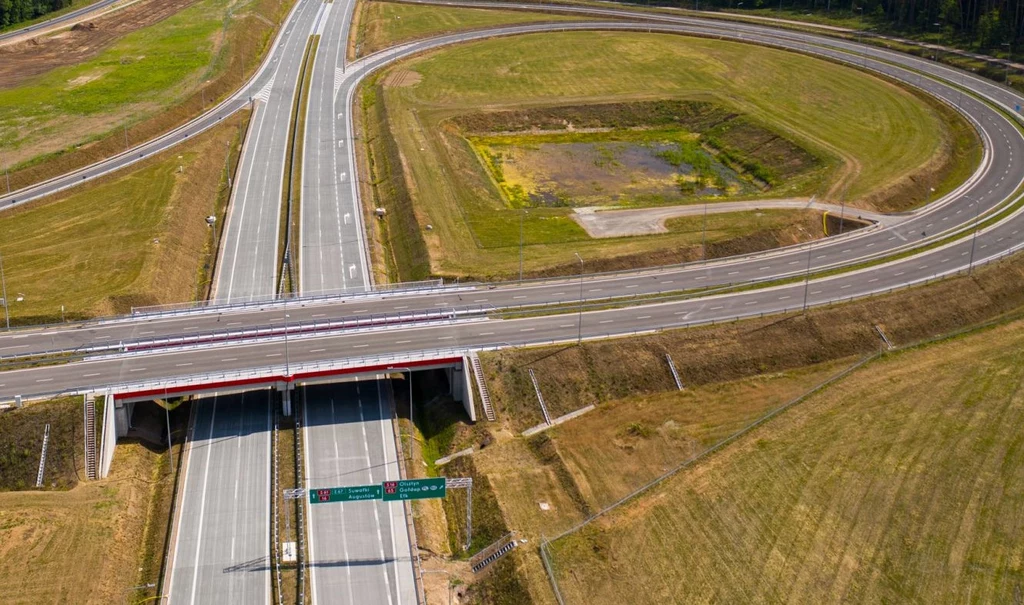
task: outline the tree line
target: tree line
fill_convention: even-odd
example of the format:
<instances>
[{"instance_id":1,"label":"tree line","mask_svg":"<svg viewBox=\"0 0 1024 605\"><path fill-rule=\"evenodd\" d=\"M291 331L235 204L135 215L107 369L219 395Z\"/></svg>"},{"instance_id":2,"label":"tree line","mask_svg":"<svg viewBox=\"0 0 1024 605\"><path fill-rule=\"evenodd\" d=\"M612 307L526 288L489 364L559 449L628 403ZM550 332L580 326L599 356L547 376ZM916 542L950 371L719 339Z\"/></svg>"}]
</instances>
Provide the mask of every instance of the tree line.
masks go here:
<instances>
[{"instance_id":1,"label":"tree line","mask_svg":"<svg viewBox=\"0 0 1024 605\"><path fill-rule=\"evenodd\" d=\"M0 0L0 28L26 21L72 5L72 0Z\"/></svg>"},{"instance_id":2,"label":"tree line","mask_svg":"<svg viewBox=\"0 0 1024 605\"><path fill-rule=\"evenodd\" d=\"M864 17L878 24L877 29L918 34L932 33L947 42L962 46L971 46L983 50L1006 51L1009 46L1017 56L1017 45L1024 33L1024 0L631 0L632 2L674 5L682 8L719 9L780 9L809 11L819 14L828 13L836 17L855 15Z\"/></svg>"}]
</instances>

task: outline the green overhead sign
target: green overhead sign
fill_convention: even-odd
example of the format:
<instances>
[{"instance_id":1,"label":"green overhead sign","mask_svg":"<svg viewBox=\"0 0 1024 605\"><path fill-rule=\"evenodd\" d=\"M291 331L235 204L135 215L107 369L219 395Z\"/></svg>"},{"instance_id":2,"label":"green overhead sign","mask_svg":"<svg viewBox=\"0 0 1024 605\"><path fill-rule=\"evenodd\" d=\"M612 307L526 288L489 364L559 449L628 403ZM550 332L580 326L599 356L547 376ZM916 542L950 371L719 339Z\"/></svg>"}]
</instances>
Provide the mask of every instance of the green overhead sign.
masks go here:
<instances>
[{"instance_id":1,"label":"green overhead sign","mask_svg":"<svg viewBox=\"0 0 1024 605\"><path fill-rule=\"evenodd\" d=\"M445 498L446 486L446 481L445 477L435 478L415 479L383 482L383 500L388 501L433 498Z\"/></svg>"},{"instance_id":2,"label":"green overhead sign","mask_svg":"<svg viewBox=\"0 0 1024 605\"><path fill-rule=\"evenodd\" d=\"M378 500L382 499L383 493L382 487L379 483L374 485L368 485L341 487L312 489L309 491L310 501L311 504L334 502L342 502L366 500Z\"/></svg>"},{"instance_id":3,"label":"green overhead sign","mask_svg":"<svg viewBox=\"0 0 1024 605\"><path fill-rule=\"evenodd\" d=\"M367 500L397 501L430 498L444 498L446 493L446 478L432 478L388 481L381 484L341 487L309 489L310 504Z\"/></svg>"}]
</instances>

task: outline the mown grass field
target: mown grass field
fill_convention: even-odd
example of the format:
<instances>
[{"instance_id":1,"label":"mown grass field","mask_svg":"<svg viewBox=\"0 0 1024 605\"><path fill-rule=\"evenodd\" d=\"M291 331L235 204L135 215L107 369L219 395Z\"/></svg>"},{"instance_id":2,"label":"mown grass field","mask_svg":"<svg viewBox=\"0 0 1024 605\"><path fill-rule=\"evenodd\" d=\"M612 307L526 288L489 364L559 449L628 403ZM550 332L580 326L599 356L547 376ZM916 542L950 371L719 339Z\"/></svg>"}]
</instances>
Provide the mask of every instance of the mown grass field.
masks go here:
<instances>
[{"instance_id":1,"label":"mown grass field","mask_svg":"<svg viewBox=\"0 0 1024 605\"><path fill-rule=\"evenodd\" d=\"M363 89L364 118L375 115L375 106L383 103L404 169L409 201L397 200L389 211L404 213L403 239L423 238L423 249L393 261L412 279L430 273L449 276L508 277L518 271L519 215L505 207L463 139L444 122L459 114L534 105L571 105L627 100L686 99L713 101L780 130L788 138L826 159L817 179L804 179L796 189L780 186L770 196L812 195L851 202L903 190L912 177L942 186L950 174L963 175L973 169L975 140L968 127L935 105L893 85L860 72L796 54L726 42L633 33L566 32L498 39L463 45L407 61L377 81L377 87ZM642 259L662 251L680 248L685 244L671 235L596 242L583 237L563 207L533 212L525 224L525 265L531 274L569 272L576 251L586 258L630 258L630 265L653 264ZM902 193L899 199L912 205L925 199ZM956 156L951 166L942 158Z\"/></svg>"},{"instance_id":2,"label":"mown grass field","mask_svg":"<svg viewBox=\"0 0 1024 605\"><path fill-rule=\"evenodd\" d=\"M156 574L162 552L157 550L156 566L151 565L152 549L161 547L167 519L146 521L160 507L159 498L167 498L171 482L166 475L166 455L156 453L136 443L119 445L111 473L107 479L80 484L67 491L29 491L0 493L0 602L12 604L47 603L107 604L125 602L129 587L158 580L155 575L143 577L144 573ZM140 600L146 594L136 591L131 596ZM78 417L81 422L80 401Z\"/></svg>"},{"instance_id":3,"label":"mown grass field","mask_svg":"<svg viewBox=\"0 0 1024 605\"><path fill-rule=\"evenodd\" d=\"M221 0L200 0L170 17L126 35L87 60L57 67L14 87L0 89L0 164L10 168L11 188L16 189L124 151L126 136L132 146L166 131L208 108L250 76L278 23L290 7L288 0L246 0L240 4Z\"/></svg>"},{"instance_id":4,"label":"mown grass field","mask_svg":"<svg viewBox=\"0 0 1024 605\"><path fill-rule=\"evenodd\" d=\"M622 603L639 594L665 602L951 602L1012 602L1022 589L1024 544L1024 464L1019 427L1024 418L1024 323L1019 321L953 340L892 355L868 366L646 494L551 546L562 593L570 603Z\"/></svg>"},{"instance_id":5,"label":"mown grass field","mask_svg":"<svg viewBox=\"0 0 1024 605\"><path fill-rule=\"evenodd\" d=\"M12 323L29 324L61 321L61 304L67 319L128 312L134 306L184 301L205 297L216 252L215 231L207 226L204 218L213 213L222 219L228 194L227 177L234 167L247 116L240 114L193 140L127 170L20 209L0 213L0 231L5 234L1 244Z\"/></svg>"},{"instance_id":6,"label":"mown grass field","mask_svg":"<svg viewBox=\"0 0 1024 605\"><path fill-rule=\"evenodd\" d=\"M365 1L359 4L350 44L350 57L360 57L408 41L458 31L521 23L579 20L578 18L559 15L507 10L476 9L439 6L424 6L391 2Z\"/></svg>"}]
</instances>

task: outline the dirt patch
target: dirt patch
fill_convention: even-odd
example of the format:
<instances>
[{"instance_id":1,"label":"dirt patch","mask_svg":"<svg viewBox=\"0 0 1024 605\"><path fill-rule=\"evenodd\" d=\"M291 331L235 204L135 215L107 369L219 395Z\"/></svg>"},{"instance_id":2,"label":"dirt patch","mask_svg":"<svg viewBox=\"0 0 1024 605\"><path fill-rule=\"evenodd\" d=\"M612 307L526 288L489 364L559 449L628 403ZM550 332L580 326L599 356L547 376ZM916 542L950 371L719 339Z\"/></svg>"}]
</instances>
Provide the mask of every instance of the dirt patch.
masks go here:
<instances>
[{"instance_id":1,"label":"dirt patch","mask_svg":"<svg viewBox=\"0 0 1024 605\"><path fill-rule=\"evenodd\" d=\"M76 24L69 30L55 34L39 36L21 43L0 47L0 88L12 88L34 76L40 75L58 67L77 64L96 56L124 35L157 23L199 0L143 0L132 5L89 22Z\"/></svg>"},{"instance_id":2,"label":"dirt patch","mask_svg":"<svg viewBox=\"0 0 1024 605\"><path fill-rule=\"evenodd\" d=\"M422 76L418 72L411 70L398 69L390 72L384 81L384 86L390 88L397 88L414 86L422 80Z\"/></svg>"}]
</instances>

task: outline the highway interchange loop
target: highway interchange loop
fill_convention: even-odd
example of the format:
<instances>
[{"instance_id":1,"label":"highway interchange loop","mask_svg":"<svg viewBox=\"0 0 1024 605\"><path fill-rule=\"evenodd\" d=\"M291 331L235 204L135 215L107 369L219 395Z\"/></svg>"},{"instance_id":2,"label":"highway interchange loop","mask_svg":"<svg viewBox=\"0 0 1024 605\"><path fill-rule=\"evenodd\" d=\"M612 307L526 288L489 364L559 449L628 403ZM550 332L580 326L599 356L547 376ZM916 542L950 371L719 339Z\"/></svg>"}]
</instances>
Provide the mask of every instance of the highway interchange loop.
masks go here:
<instances>
[{"instance_id":1,"label":"highway interchange loop","mask_svg":"<svg viewBox=\"0 0 1024 605\"><path fill-rule=\"evenodd\" d=\"M891 226L867 229L817 242L749 256L642 271L491 286L471 285L401 293L374 294L204 309L192 312L112 319L65 326L19 330L0 335L0 355L10 359L44 352L81 352L87 345L123 349L136 342L215 331L231 338L215 346L194 344L129 355L109 355L63 365L0 371L0 402L18 395L42 396L115 387L124 389L196 376L196 370L223 375L274 366L267 358L278 351L283 328L282 304L287 304L292 330L305 329L304 346L293 348L291 363L299 365L339 359L367 358L444 349L481 349L507 346L629 334L783 312L876 294L953 274L1018 251L1024 220L1017 205L1024 172L1024 142L1015 113L1024 98L1006 87L933 62L879 48L807 33L726 21L644 13L644 21L541 24L502 27L455 34L400 45L348 64L337 94L350 105L356 86L366 75L399 60L448 45L501 36L526 35L554 31L627 31L706 36L785 48L877 72L929 93L962 112L977 128L986 149L979 170L953 192ZM330 319L374 314L379 317L472 306L494 309L616 298L759 282L763 286L585 313L581 318L565 314L509 319L452 320L339 330L307 330ZM244 105L270 81L283 44L278 41L264 66L242 91L182 128L110 160L0 199L0 209L35 199L130 164L212 126ZM639 16L624 10L526 5L530 8L624 18ZM254 339L245 336L242 330L257 325L270 326L279 332ZM287 24L281 35L297 29Z\"/></svg>"}]
</instances>

